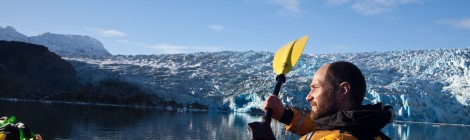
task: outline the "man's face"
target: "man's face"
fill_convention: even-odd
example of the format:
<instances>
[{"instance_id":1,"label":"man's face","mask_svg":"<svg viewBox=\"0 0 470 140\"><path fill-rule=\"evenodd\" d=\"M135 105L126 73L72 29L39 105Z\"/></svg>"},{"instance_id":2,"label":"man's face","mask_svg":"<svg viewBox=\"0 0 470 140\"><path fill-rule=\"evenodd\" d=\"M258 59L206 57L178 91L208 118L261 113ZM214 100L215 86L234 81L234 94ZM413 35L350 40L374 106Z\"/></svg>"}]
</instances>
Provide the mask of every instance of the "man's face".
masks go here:
<instances>
[{"instance_id":1,"label":"man's face","mask_svg":"<svg viewBox=\"0 0 470 140\"><path fill-rule=\"evenodd\" d=\"M330 65L325 65L318 69L318 70L314 75L312 82L310 85L311 90L310 91L306 98L306 100L310 103L311 109L311 114L310 112L311 117L313 120L327 116L335 113L339 110L338 109L335 102L336 102L335 98L336 94L333 92L332 88L326 80L325 82L325 75L329 66Z\"/></svg>"}]
</instances>

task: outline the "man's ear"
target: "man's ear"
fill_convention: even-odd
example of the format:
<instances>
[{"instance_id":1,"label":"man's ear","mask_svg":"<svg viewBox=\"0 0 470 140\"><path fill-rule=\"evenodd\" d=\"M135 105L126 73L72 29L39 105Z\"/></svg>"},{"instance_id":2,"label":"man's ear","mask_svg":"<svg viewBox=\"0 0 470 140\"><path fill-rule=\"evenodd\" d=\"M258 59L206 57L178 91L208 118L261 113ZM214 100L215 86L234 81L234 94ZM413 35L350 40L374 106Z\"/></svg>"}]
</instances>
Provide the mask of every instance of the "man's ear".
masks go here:
<instances>
[{"instance_id":1,"label":"man's ear","mask_svg":"<svg viewBox=\"0 0 470 140\"><path fill-rule=\"evenodd\" d=\"M350 84L347 82L342 82L339 86L340 91L340 95L345 95L350 94Z\"/></svg>"}]
</instances>

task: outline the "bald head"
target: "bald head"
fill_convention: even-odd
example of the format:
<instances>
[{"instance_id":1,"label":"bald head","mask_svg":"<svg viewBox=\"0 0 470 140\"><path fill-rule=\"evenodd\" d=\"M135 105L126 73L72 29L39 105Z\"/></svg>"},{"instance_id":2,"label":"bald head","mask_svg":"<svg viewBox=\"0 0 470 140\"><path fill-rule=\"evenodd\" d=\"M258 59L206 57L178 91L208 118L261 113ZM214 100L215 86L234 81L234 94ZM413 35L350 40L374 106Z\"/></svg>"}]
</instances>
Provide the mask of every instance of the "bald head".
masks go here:
<instances>
[{"instance_id":1,"label":"bald head","mask_svg":"<svg viewBox=\"0 0 470 140\"><path fill-rule=\"evenodd\" d=\"M339 61L341 62L336 62L326 65L327 69L325 76L325 81L329 83L333 88L333 90L337 90L340 86L341 83L346 82L350 85L351 98L355 106L360 106L362 103L366 90L366 84L365 79L360 69L355 65L349 62Z\"/></svg>"}]
</instances>

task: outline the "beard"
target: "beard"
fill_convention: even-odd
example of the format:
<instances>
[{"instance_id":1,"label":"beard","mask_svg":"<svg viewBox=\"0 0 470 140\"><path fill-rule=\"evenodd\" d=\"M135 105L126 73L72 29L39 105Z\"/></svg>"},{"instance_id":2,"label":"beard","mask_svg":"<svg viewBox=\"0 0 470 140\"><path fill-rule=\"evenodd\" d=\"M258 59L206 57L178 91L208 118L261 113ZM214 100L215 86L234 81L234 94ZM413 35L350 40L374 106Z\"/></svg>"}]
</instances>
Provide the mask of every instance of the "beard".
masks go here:
<instances>
[{"instance_id":1,"label":"beard","mask_svg":"<svg viewBox=\"0 0 470 140\"><path fill-rule=\"evenodd\" d=\"M335 104L335 94L333 93L326 93L328 94L324 94L324 96L320 96L318 99L318 102L314 101L311 101L310 104L312 106L316 106L316 110L314 111L312 110L310 114L310 117L314 120L330 115L331 115L337 112L337 107Z\"/></svg>"}]
</instances>

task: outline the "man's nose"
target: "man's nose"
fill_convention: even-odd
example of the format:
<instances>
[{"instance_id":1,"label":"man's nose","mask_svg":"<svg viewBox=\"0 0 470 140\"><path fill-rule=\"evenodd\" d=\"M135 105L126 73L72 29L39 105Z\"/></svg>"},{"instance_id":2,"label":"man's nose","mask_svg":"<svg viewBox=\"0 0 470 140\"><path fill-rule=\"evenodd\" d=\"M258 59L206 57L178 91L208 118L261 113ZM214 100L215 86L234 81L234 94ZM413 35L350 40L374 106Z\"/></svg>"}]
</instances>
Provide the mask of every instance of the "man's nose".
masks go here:
<instances>
[{"instance_id":1,"label":"man's nose","mask_svg":"<svg viewBox=\"0 0 470 140\"><path fill-rule=\"evenodd\" d=\"M306 101L308 101L308 102L313 100L314 98L312 94L312 91L310 91L308 95L306 97Z\"/></svg>"}]
</instances>

